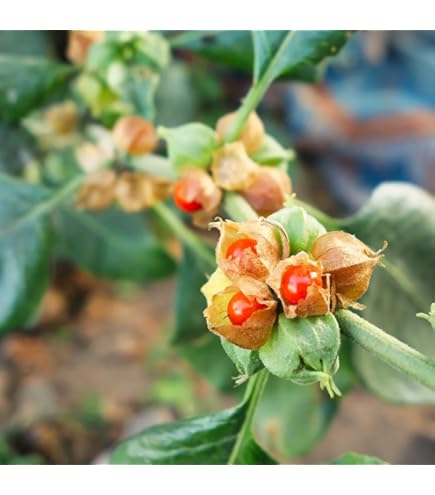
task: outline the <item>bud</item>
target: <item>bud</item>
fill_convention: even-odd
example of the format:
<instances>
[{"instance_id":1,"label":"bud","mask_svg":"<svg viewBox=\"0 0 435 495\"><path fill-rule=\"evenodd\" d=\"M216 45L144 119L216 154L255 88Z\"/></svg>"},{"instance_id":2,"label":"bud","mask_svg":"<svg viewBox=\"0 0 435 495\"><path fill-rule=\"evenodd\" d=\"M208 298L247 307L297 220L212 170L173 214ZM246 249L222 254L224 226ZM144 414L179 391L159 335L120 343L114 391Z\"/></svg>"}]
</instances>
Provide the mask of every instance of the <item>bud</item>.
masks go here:
<instances>
[{"instance_id":1,"label":"bud","mask_svg":"<svg viewBox=\"0 0 435 495\"><path fill-rule=\"evenodd\" d=\"M276 312L277 304L270 291L264 283L247 277L243 277L238 280L237 285L230 285L223 290L213 295L210 303L204 312L209 330L241 348L253 350L261 347L269 337L276 319Z\"/></svg>"},{"instance_id":2,"label":"bud","mask_svg":"<svg viewBox=\"0 0 435 495\"><path fill-rule=\"evenodd\" d=\"M67 101L65 102L53 105L45 112L45 120L55 134L65 135L72 133L77 126L78 114L76 105L71 101Z\"/></svg>"},{"instance_id":3,"label":"bud","mask_svg":"<svg viewBox=\"0 0 435 495\"><path fill-rule=\"evenodd\" d=\"M333 231L321 235L314 243L311 250L311 255L322 264L324 271L330 274L332 287L337 299L341 306L345 308L355 306L355 302L367 291L374 268L380 261L382 252L387 248L386 242L381 250L374 252L365 244L354 236L345 232L339 231Z\"/></svg>"},{"instance_id":4,"label":"bud","mask_svg":"<svg viewBox=\"0 0 435 495\"><path fill-rule=\"evenodd\" d=\"M290 318L325 315L330 311L329 277L323 273L322 266L319 262L311 260L306 252L300 252L299 253L281 261L277 264L273 271L267 279L266 282L274 291L282 303L285 315Z\"/></svg>"},{"instance_id":5,"label":"bud","mask_svg":"<svg viewBox=\"0 0 435 495\"><path fill-rule=\"evenodd\" d=\"M264 126L261 120L255 112L251 112L242 130L237 139L242 143L247 153L252 154L262 146L265 136ZM219 119L216 125L216 131L218 136L221 141L224 141L225 136L234 122L236 115L236 111L225 115Z\"/></svg>"},{"instance_id":6,"label":"bud","mask_svg":"<svg viewBox=\"0 0 435 495\"><path fill-rule=\"evenodd\" d=\"M216 247L216 257L218 265L229 279L236 281L240 276L246 276L264 281L282 257L288 256L288 241L283 233L279 228L263 220L242 222L225 221L221 220L211 223L210 227L217 228L220 232L220 238ZM284 245L285 252L281 251Z\"/></svg>"},{"instance_id":7,"label":"bud","mask_svg":"<svg viewBox=\"0 0 435 495\"><path fill-rule=\"evenodd\" d=\"M222 192L216 185L208 173L203 170L195 168L191 168L184 171L180 180L175 184L174 191L174 202L180 210L193 215L193 223L200 227L206 227L210 221L218 212L222 197Z\"/></svg>"},{"instance_id":8,"label":"bud","mask_svg":"<svg viewBox=\"0 0 435 495\"><path fill-rule=\"evenodd\" d=\"M76 198L76 205L80 208L92 210L102 210L108 208L111 204L114 198L114 190L116 182L116 173L112 170L104 169L106 170L101 170L91 175L87 176Z\"/></svg>"},{"instance_id":9,"label":"bud","mask_svg":"<svg viewBox=\"0 0 435 495\"><path fill-rule=\"evenodd\" d=\"M137 212L149 207L167 197L170 193L172 186L170 182L165 179L160 177L139 172L124 172L117 179L115 187L115 198L123 210L127 212Z\"/></svg>"},{"instance_id":10,"label":"bud","mask_svg":"<svg viewBox=\"0 0 435 495\"><path fill-rule=\"evenodd\" d=\"M291 193L291 183L289 178L285 171L279 168L265 166L257 167L253 180L247 189L243 190L241 194L258 214L266 216L281 209L284 205L286 196Z\"/></svg>"},{"instance_id":11,"label":"bud","mask_svg":"<svg viewBox=\"0 0 435 495\"><path fill-rule=\"evenodd\" d=\"M158 139L156 131L152 123L138 116L128 116L118 119L113 129L113 139L118 148L130 155L140 155L152 152L158 146Z\"/></svg>"},{"instance_id":12,"label":"bud","mask_svg":"<svg viewBox=\"0 0 435 495\"><path fill-rule=\"evenodd\" d=\"M233 191L245 190L251 185L258 169L258 165L250 159L246 151L241 142L233 142L235 143L225 144L213 154L213 161L211 166L212 174L216 184L226 190Z\"/></svg>"},{"instance_id":13,"label":"bud","mask_svg":"<svg viewBox=\"0 0 435 495\"><path fill-rule=\"evenodd\" d=\"M89 49L95 43L102 41L104 38L104 31L86 31L74 30L69 32L69 36L67 50L67 58L72 62L79 64L85 63Z\"/></svg>"},{"instance_id":14,"label":"bud","mask_svg":"<svg viewBox=\"0 0 435 495\"><path fill-rule=\"evenodd\" d=\"M340 330L335 317L331 314L319 317L289 319L282 313L269 339L259 350L259 356L265 367L274 375L301 385L307 385L319 382L322 389L326 389L330 396L341 395L332 378L339 366Z\"/></svg>"},{"instance_id":15,"label":"bud","mask_svg":"<svg viewBox=\"0 0 435 495\"><path fill-rule=\"evenodd\" d=\"M298 207L286 207L274 213L268 217L269 220L277 222L282 225L291 243L291 250L293 254L303 251L309 252L315 240L321 235L326 233L326 229L312 216L308 214L304 208Z\"/></svg>"}]
</instances>

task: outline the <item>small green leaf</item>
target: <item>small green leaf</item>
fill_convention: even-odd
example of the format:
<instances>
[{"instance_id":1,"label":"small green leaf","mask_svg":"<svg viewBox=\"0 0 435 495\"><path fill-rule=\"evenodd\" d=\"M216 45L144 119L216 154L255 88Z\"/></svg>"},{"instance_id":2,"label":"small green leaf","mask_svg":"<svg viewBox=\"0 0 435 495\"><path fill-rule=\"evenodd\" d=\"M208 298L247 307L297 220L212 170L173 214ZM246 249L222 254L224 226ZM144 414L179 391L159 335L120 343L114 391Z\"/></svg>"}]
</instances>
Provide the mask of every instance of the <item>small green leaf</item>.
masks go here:
<instances>
[{"instance_id":1,"label":"small green leaf","mask_svg":"<svg viewBox=\"0 0 435 495\"><path fill-rule=\"evenodd\" d=\"M330 396L341 394L333 383L332 376L338 369L338 355L340 344L340 333L337 321L332 314L316 317L288 319L282 312L268 341L259 349L259 356L265 367L274 375L301 385L307 385L319 382L322 388L326 388Z\"/></svg>"},{"instance_id":2,"label":"small green leaf","mask_svg":"<svg viewBox=\"0 0 435 495\"><path fill-rule=\"evenodd\" d=\"M165 140L167 144L169 158L174 169L179 172L186 167L208 168L210 166L213 154L218 146L218 142L216 134L214 130L200 123L191 123L173 128L158 127L159 136Z\"/></svg>"},{"instance_id":3,"label":"small green leaf","mask_svg":"<svg viewBox=\"0 0 435 495\"><path fill-rule=\"evenodd\" d=\"M0 333L17 327L24 326L33 315L38 306L48 284L51 243L51 237L45 221L46 211L44 207L49 199L49 194L46 190L0 174L0 196L1 200L0 219Z\"/></svg>"},{"instance_id":4,"label":"small green leaf","mask_svg":"<svg viewBox=\"0 0 435 495\"><path fill-rule=\"evenodd\" d=\"M250 431L253 411L267 375L258 376L250 390L249 397L236 407L221 412L152 427L120 444L112 453L111 460L112 464L215 464L276 464L276 462L263 451L255 441Z\"/></svg>"},{"instance_id":5,"label":"small green leaf","mask_svg":"<svg viewBox=\"0 0 435 495\"><path fill-rule=\"evenodd\" d=\"M254 31L253 36L255 57L254 72L254 86L261 80L263 84L269 85L279 76L303 69L311 71L313 67L325 58L336 54L347 40L349 33L345 31Z\"/></svg>"},{"instance_id":6,"label":"small green leaf","mask_svg":"<svg viewBox=\"0 0 435 495\"><path fill-rule=\"evenodd\" d=\"M313 243L318 237L326 232L326 229L312 216L307 213L306 210L300 207L286 207L274 213L267 218L274 221L275 221L282 225L288 236L290 245L291 255L295 254L300 251L305 251L309 252Z\"/></svg>"},{"instance_id":7,"label":"small green leaf","mask_svg":"<svg viewBox=\"0 0 435 495\"><path fill-rule=\"evenodd\" d=\"M341 465L383 465L387 463L376 457L359 454L353 452L349 452L330 462L330 464Z\"/></svg>"},{"instance_id":8,"label":"small green leaf","mask_svg":"<svg viewBox=\"0 0 435 495\"><path fill-rule=\"evenodd\" d=\"M281 146L279 142L269 135L266 135L262 145L251 157L255 162L261 165L277 165L286 164L290 160L292 160L295 156L295 152L290 149L286 149Z\"/></svg>"},{"instance_id":9,"label":"small green leaf","mask_svg":"<svg viewBox=\"0 0 435 495\"><path fill-rule=\"evenodd\" d=\"M424 321L415 317L416 313L426 311L434 299L435 261L435 202L432 196L415 186L403 184L387 183L377 188L362 210L349 219L343 220L341 226L358 237L373 249L378 249L386 239L389 244L382 262L386 268L379 267L375 270L369 289L362 302L367 306L362 315L365 319L417 350L430 357L435 357L435 343L432 332ZM366 385L376 394L389 401L411 403L435 403L435 392L392 368L364 350L359 345L353 345L353 363Z\"/></svg>"},{"instance_id":10,"label":"small green leaf","mask_svg":"<svg viewBox=\"0 0 435 495\"><path fill-rule=\"evenodd\" d=\"M9 123L15 123L35 108L39 106L58 89L67 82L68 77L73 73L73 67L42 58L21 57L16 55L0 55L0 119Z\"/></svg>"},{"instance_id":11,"label":"small green leaf","mask_svg":"<svg viewBox=\"0 0 435 495\"><path fill-rule=\"evenodd\" d=\"M138 282L149 282L172 274L175 269L175 263L162 244L148 229L141 214L127 214L116 208L111 208L102 212L91 212L78 209L72 206L67 206L58 211L54 218L54 224L58 239L59 255L68 258L95 275L112 279L127 280Z\"/></svg>"},{"instance_id":12,"label":"small green leaf","mask_svg":"<svg viewBox=\"0 0 435 495\"><path fill-rule=\"evenodd\" d=\"M418 313L415 315L419 318L426 319L430 324L435 331L435 303L432 303L431 306L430 311L428 314L424 313Z\"/></svg>"},{"instance_id":13,"label":"small green leaf","mask_svg":"<svg viewBox=\"0 0 435 495\"><path fill-rule=\"evenodd\" d=\"M253 351L241 348L231 343L225 339L221 337L221 343L224 350L236 367L240 375L236 378L236 385L240 384L246 381L249 377L253 375L264 367L259 357L258 351Z\"/></svg>"}]
</instances>

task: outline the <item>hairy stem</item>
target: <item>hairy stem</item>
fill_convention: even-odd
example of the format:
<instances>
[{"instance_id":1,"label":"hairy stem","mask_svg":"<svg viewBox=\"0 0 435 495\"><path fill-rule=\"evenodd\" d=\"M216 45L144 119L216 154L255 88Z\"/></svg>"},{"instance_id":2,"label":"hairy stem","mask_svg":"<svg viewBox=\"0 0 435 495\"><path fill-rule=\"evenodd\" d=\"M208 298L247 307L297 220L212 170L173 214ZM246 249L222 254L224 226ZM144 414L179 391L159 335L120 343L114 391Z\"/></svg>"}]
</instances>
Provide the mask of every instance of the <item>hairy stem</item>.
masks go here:
<instances>
[{"instance_id":1,"label":"hairy stem","mask_svg":"<svg viewBox=\"0 0 435 495\"><path fill-rule=\"evenodd\" d=\"M228 464L236 464L239 453L245 442L251 433L252 424L256 408L264 390L269 374L267 370L263 369L250 378L245 392L244 401L248 401L248 406L244 423L234 446L228 461Z\"/></svg>"},{"instance_id":2,"label":"hairy stem","mask_svg":"<svg viewBox=\"0 0 435 495\"><path fill-rule=\"evenodd\" d=\"M212 268L216 265L215 257L211 249L186 226L163 202L160 202L155 205L152 208L154 212L174 233L184 244L190 248L204 261Z\"/></svg>"},{"instance_id":3,"label":"hairy stem","mask_svg":"<svg viewBox=\"0 0 435 495\"><path fill-rule=\"evenodd\" d=\"M431 389L435 390L435 360L428 357L395 338L369 322L348 310L340 310L336 312L336 317L340 325L341 330L350 337L358 344L366 350L373 354L394 368L417 380Z\"/></svg>"}]
</instances>

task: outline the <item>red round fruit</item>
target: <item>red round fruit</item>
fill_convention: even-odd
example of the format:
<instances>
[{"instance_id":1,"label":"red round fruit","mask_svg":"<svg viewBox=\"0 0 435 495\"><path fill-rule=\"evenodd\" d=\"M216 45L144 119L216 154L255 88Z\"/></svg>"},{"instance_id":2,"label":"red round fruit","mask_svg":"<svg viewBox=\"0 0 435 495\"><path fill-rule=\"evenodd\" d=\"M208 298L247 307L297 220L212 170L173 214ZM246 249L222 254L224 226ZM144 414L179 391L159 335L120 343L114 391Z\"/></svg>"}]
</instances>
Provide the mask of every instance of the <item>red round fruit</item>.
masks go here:
<instances>
[{"instance_id":1,"label":"red round fruit","mask_svg":"<svg viewBox=\"0 0 435 495\"><path fill-rule=\"evenodd\" d=\"M203 208L202 204L196 199L198 195L199 191L199 185L195 182L182 179L175 184L174 191L173 195L174 201L178 208L185 212L190 213L195 213Z\"/></svg>"},{"instance_id":2,"label":"red round fruit","mask_svg":"<svg viewBox=\"0 0 435 495\"><path fill-rule=\"evenodd\" d=\"M235 259L241 257L244 252L249 249L255 254L257 254L256 246L257 242L256 240L249 238L242 238L232 243L228 248L226 253L226 257L231 259Z\"/></svg>"},{"instance_id":3,"label":"red round fruit","mask_svg":"<svg viewBox=\"0 0 435 495\"><path fill-rule=\"evenodd\" d=\"M228 316L230 320L233 325L242 325L254 312L259 310L265 308L266 306L260 303L254 298L250 299L241 292L237 292L237 293L233 295L229 302L227 306L227 310Z\"/></svg>"},{"instance_id":4,"label":"red round fruit","mask_svg":"<svg viewBox=\"0 0 435 495\"><path fill-rule=\"evenodd\" d=\"M307 296L307 292L309 287L314 284L322 287L322 274L320 269L314 266L306 264L308 265L301 265L289 266L282 276L280 290L283 300L288 304L296 304Z\"/></svg>"}]
</instances>

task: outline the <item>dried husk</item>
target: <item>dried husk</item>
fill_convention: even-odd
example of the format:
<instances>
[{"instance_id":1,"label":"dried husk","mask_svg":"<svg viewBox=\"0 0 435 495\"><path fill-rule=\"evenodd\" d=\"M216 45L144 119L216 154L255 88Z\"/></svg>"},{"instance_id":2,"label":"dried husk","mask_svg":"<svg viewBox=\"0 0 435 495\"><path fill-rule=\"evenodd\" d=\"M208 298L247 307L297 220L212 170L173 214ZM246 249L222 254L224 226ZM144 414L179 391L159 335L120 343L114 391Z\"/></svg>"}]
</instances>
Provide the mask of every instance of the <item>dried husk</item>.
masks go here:
<instances>
[{"instance_id":1,"label":"dried husk","mask_svg":"<svg viewBox=\"0 0 435 495\"><path fill-rule=\"evenodd\" d=\"M138 116L127 116L118 119L113 129L113 139L118 148L124 152L133 156L149 153L155 150L158 144L158 136L155 128L151 122Z\"/></svg>"},{"instance_id":2,"label":"dried husk","mask_svg":"<svg viewBox=\"0 0 435 495\"><path fill-rule=\"evenodd\" d=\"M242 130L237 139L242 142L248 154L252 154L262 146L265 136L265 131L264 126L261 120L255 112L251 112ZM216 127L216 131L219 138L222 142L234 121L236 116L236 112L231 112L221 117L217 122Z\"/></svg>"},{"instance_id":3,"label":"dried husk","mask_svg":"<svg viewBox=\"0 0 435 495\"><path fill-rule=\"evenodd\" d=\"M121 208L127 212L135 212L143 210L164 199L171 193L172 185L168 180L164 178L139 172L123 172L117 179L115 187L115 198Z\"/></svg>"},{"instance_id":4,"label":"dried husk","mask_svg":"<svg viewBox=\"0 0 435 495\"><path fill-rule=\"evenodd\" d=\"M116 181L116 175L114 171L105 169L97 172L86 177L84 182L76 197L76 203L77 207L90 210L102 210L108 208L111 204L114 198L114 194Z\"/></svg>"},{"instance_id":5,"label":"dried husk","mask_svg":"<svg viewBox=\"0 0 435 495\"><path fill-rule=\"evenodd\" d=\"M340 306L345 308L349 307L360 306L355 303L368 289L372 274L374 269L379 263L386 246L381 250L376 253L365 244L354 236L348 233L340 231L333 231L321 235L314 243L311 250L311 255L321 263L325 272L330 273L337 301Z\"/></svg>"},{"instance_id":6,"label":"dried husk","mask_svg":"<svg viewBox=\"0 0 435 495\"><path fill-rule=\"evenodd\" d=\"M77 106L71 101L65 101L65 102L53 105L46 111L44 117L49 126L54 133L60 135L67 135L73 132L77 128L78 115Z\"/></svg>"},{"instance_id":7,"label":"dried husk","mask_svg":"<svg viewBox=\"0 0 435 495\"><path fill-rule=\"evenodd\" d=\"M290 179L285 171L279 168L264 166L259 166L256 171L252 181L248 188L241 192L242 195L257 213L261 215L267 216L275 212L284 207L286 196L290 194L292 189Z\"/></svg>"},{"instance_id":8,"label":"dried husk","mask_svg":"<svg viewBox=\"0 0 435 495\"><path fill-rule=\"evenodd\" d=\"M324 287L321 287L314 283L308 287L307 296L294 305L286 303L280 292L282 277L284 273L289 266L310 265L322 269L321 263L311 260L306 252L300 252L295 255L283 260L278 263L273 271L267 279L266 282L273 290L281 301L285 315L290 319L298 317L319 316L327 314L331 309L331 302L328 275L324 276Z\"/></svg>"},{"instance_id":9,"label":"dried husk","mask_svg":"<svg viewBox=\"0 0 435 495\"><path fill-rule=\"evenodd\" d=\"M196 168L188 168L183 171L180 181L183 181L194 184L197 191L195 199L202 207L200 211L193 213L192 218L193 224L202 228L206 228L211 220L215 217L219 210L222 197L222 191L216 185L211 177L206 171Z\"/></svg>"},{"instance_id":10,"label":"dried husk","mask_svg":"<svg viewBox=\"0 0 435 495\"><path fill-rule=\"evenodd\" d=\"M99 31L74 30L69 32L69 36L67 50L67 58L72 62L79 64L84 64L86 60L89 49L95 43L102 41L104 38L104 31Z\"/></svg>"},{"instance_id":11,"label":"dried husk","mask_svg":"<svg viewBox=\"0 0 435 495\"><path fill-rule=\"evenodd\" d=\"M214 153L211 168L214 181L220 187L229 191L238 191L247 189L251 184L254 179L258 166L255 162L250 159L242 143L240 142L235 142L224 145Z\"/></svg>"},{"instance_id":12,"label":"dried husk","mask_svg":"<svg viewBox=\"0 0 435 495\"><path fill-rule=\"evenodd\" d=\"M277 316L277 303L273 298L272 294L266 285L261 282L248 277L243 277L238 280L237 284L233 284L227 287L223 290L211 296L210 303L204 312L208 327L211 332L223 337L232 343L242 348L253 350L260 348L268 339L270 335ZM241 325L233 325L230 320L227 313L227 307L231 298L240 290L247 298L254 298L266 307L256 311Z\"/></svg>"},{"instance_id":13,"label":"dried husk","mask_svg":"<svg viewBox=\"0 0 435 495\"><path fill-rule=\"evenodd\" d=\"M283 253L281 246L287 247L288 243L287 239L282 239L283 232L273 225L262 219L256 221L240 222L235 222L228 220L224 221L220 219L209 226L216 228L220 231L220 237L216 247L216 257L218 265L229 279L236 281L241 277L246 276L264 281L280 260L287 252ZM228 248L236 241L248 238L256 240L256 254L250 249L245 250L240 257L233 259L226 256Z\"/></svg>"}]
</instances>

